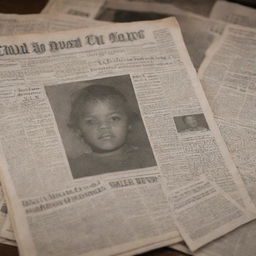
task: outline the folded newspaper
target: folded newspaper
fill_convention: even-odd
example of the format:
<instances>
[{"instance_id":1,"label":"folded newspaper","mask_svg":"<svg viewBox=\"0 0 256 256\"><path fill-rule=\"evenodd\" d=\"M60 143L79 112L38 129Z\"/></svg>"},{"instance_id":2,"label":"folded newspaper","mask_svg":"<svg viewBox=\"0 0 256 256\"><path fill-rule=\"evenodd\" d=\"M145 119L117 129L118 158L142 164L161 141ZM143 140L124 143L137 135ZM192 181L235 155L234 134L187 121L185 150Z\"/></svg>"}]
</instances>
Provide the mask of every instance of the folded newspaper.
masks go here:
<instances>
[{"instance_id":1,"label":"folded newspaper","mask_svg":"<svg viewBox=\"0 0 256 256\"><path fill-rule=\"evenodd\" d=\"M111 25L95 28L47 34L26 35L17 37L2 37L0 46L1 148L0 160L1 178L21 255L69 255L129 255L181 241L178 228L192 251L255 218L255 208L249 196L222 138L185 47L178 24L174 18L157 21ZM203 216L201 227L195 226L195 216ZM205 210L212 214L206 216Z\"/></svg>"}]
</instances>

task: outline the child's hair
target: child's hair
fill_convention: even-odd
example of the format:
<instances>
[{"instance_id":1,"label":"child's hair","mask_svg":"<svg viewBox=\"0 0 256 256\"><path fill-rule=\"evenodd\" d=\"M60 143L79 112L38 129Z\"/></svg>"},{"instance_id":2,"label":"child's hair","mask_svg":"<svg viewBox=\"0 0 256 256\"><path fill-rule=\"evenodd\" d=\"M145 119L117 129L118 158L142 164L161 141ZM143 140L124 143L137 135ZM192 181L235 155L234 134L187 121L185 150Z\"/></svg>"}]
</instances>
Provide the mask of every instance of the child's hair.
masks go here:
<instances>
[{"instance_id":1,"label":"child's hair","mask_svg":"<svg viewBox=\"0 0 256 256\"><path fill-rule=\"evenodd\" d=\"M127 115L129 124L133 124L138 118L138 114L131 110L131 109L124 95L116 89L114 87L97 84L93 84L84 88L79 91L77 96L74 100L71 105L71 109L68 126L76 131L79 127L79 121L82 116L83 118L83 112L84 108L83 107L86 103L90 102L94 102L110 100L120 101L122 104Z\"/></svg>"},{"instance_id":2,"label":"child's hair","mask_svg":"<svg viewBox=\"0 0 256 256\"><path fill-rule=\"evenodd\" d=\"M186 120L187 117L192 117L196 119L197 121L197 117L195 115L191 114L192 115L188 115L182 116L182 120L185 124Z\"/></svg>"}]
</instances>

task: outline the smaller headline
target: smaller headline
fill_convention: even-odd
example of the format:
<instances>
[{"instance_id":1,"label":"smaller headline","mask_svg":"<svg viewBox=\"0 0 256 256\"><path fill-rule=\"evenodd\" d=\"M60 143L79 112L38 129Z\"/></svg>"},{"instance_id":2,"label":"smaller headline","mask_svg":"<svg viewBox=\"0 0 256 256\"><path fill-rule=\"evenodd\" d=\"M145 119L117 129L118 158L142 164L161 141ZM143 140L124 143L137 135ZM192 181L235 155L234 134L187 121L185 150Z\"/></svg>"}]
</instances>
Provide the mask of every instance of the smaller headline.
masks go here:
<instances>
[{"instance_id":1,"label":"smaller headline","mask_svg":"<svg viewBox=\"0 0 256 256\"><path fill-rule=\"evenodd\" d=\"M159 176L146 176L144 177L138 177L118 179L109 181L106 185L103 184L99 181L83 186L77 186L57 192L53 192L49 194L35 198L27 199L22 200L22 204L25 209L26 214L35 214L51 210L58 209L74 203L80 203L81 201L90 200L94 197L94 201L96 196L105 196L105 200L107 197L106 193L113 189L123 189L140 185L150 185L159 184ZM111 197L111 193L109 196Z\"/></svg>"}]
</instances>

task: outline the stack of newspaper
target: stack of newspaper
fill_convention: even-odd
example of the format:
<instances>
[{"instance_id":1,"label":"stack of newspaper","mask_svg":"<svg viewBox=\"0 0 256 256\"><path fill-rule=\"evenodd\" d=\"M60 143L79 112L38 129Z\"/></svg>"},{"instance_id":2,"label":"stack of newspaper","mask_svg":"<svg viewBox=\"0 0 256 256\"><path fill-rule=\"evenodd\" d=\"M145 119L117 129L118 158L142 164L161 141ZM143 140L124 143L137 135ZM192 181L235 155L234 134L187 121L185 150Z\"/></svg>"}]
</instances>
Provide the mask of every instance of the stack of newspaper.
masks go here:
<instances>
[{"instance_id":1,"label":"stack of newspaper","mask_svg":"<svg viewBox=\"0 0 256 256\"><path fill-rule=\"evenodd\" d=\"M150 0L51 0L40 14L24 15L0 14L0 175L1 179L0 202L0 242L18 246L20 255L31 256L92 256L133 255L164 246L169 246L190 255L201 256L256 256L256 250L256 93L256 9L225 1L203 0Z\"/></svg>"}]
</instances>

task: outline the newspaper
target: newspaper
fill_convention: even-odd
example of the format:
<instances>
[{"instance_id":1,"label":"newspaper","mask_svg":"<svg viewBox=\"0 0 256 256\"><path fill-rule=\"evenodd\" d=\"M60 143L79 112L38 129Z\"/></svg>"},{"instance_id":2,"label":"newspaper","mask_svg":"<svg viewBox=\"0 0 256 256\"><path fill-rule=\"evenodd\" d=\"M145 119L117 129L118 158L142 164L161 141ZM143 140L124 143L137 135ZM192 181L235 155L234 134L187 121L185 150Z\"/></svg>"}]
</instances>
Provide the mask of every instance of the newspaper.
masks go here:
<instances>
[{"instance_id":1,"label":"newspaper","mask_svg":"<svg viewBox=\"0 0 256 256\"><path fill-rule=\"evenodd\" d=\"M144 127L136 127L140 131L138 135L142 138L139 142L144 148L145 152L138 150L140 149L126 147L123 149L126 157L126 151L129 150L128 153L136 152L141 154L144 153L145 157L141 162L140 159L135 159L131 162L135 167L129 166L129 163L125 163L124 167L129 168L138 169L138 165L144 167L138 174L137 171L121 172L114 175L108 175L104 178L94 177L87 177L86 182L82 180L83 186L79 185L79 179L74 181L71 178L71 184L73 183L77 184L74 188L73 194L70 188L67 193L72 193L72 195L71 199L66 195L65 201L68 205L68 200L74 200L81 194L81 197L87 195L96 197L93 199L83 200L85 201L82 205L76 206L77 211L81 211L84 206L86 210L82 211L81 217L75 215L66 225L66 228L70 228L70 226L76 226L77 222L81 227L81 218L88 221L90 224L89 228L83 227L84 233L88 233L85 231L92 228L96 231L100 228L105 227L104 232L104 236L98 238L91 235L91 232L87 232L90 234L90 238L82 236L79 242L83 243L86 248L84 252L87 250L90 252L95 249L100 250L100 248L92 248L88 245L101 246L114 250L111 246L111 242L115 245L121 247L115 249L117 252L122 251L126 251L140 246L158 242L160 244L160 240L166 240L165 245L172 241L179 241L180 239L171 223L170 209L168 211L168 204L161 190L160 184L160 180L155 173L159 172L152 151L148 149L148 141ZM50 144L45 146L50 147L52 142L52 150L48 153L53 157L47 159L48 162L52 162L50 166L51 170L53 167L57 170L62 170L66 171L68 167L64 168L63 165L65 165L67 160L63 161L61 157L60 145L57 144L58 141L54 143L57 139L49 133ZM127 75L119 75L114 78L108 76L102 79L104 83L117 84L123 81L126 85L126 89L131 94L130 99L134 102L136 99L132 93L130 77ZM90 74L84 72L87 65L87 60L94 61L96 59L90 56L91 52L88 53L84 54L84 59L80 59L80 64L79 64L75 55L72 60L77 69L80 70L79 76L83 76L88 79L88 75L95 77L94 71ZM55 174L50 175L53 177L51 183L55 180L56 183L60 183L52 187L53 183L48 185L48 189L50 192L54 188L58 187L67 189L67 183L70 183L70 179L72 176L69 169L65 176L63 175L63 171L60 173L58 179L54 178ZM45 76L45 84L49 78L53 79L56 83L61 80L67 82L67 78L73 74L73 79L68 80L74 80L78 75L72 70L68 74L65 70L63 74L66 74L65 79L62 74L58 79L58 74L57 72L50 76L46 76L42 73L42 79ZM31 184L32 188L26 187L25 191L20 192L27 197L31 196L31 193L34 189L40 195L43 191L38 190L38 186ZM22 203L30 205L31 211L37 211L38 208L34 209L35 207L36 199L26 200L24 199ZM77 250L77 238L76 241L72 241L72 246L68 246L68 250L64 247L65 253L71 253L70 250ZM92 203L98 206L95 210L102 208L102 214L97 213L97 220L93 221L94 216L96 213L93 209L93 205L89 207ZM41 243L48 239L49 232L46 237L41 231L36 233L42 235L37 243ZM38 214L30 218L30 221L46 217L45 214ZM59 198L63 197L64 192L60 193L52 193L48 196ZM60 243L63 238L56 237L53 241L57 240L56 249L55 253L59 252L58 243ZM54 40L59 38L60 34L52 38L51 47L55 47ZM55 61L59 62L67 53L63 52ZM54 210L60 215L64 212L63 208ZM31 83L38 78L30 76L34 74L29 73ZM47 193L47 188L44 183L40 185L45 189L43 193ZM122 230L116 232L116 227L122 226ZM48 228L53 229L49 219L48 221ZM34 73L38 68L42 67L37 67L33 63ZM102 47L101 51L103 50L113 52L111 48L109 50ZM110 254L106 248L102 254ZM94 46L87 45L87 49L90 50ZM63 218L66 216L59 216L62 221L61 225L63 225ZM86 31L80 31L81 38ZM65 68L67 59L62 65L62 68ZM63 186L63 176L67 180ZM44 228L47 228L47 222L44 221ZM74 145L70 152L74 154ZM51 208L51 203L47 203L47 207ZM42 108L47 116L47 109L44 110L45 107ZM37 229L43 228L39 223ZM48 126L52 124L47 119L44 121L48 121ZM56 154L52 155L53 150L57 151ZM61 232L57 232L55 236L59 236ZM128 244L135 242L136 246ZM51 126L47 128L47 124L45 123L47 131ZM125 216L127 225L123 220ZM66 234L69 238L70 235L67 231ZM45 166L41 169L48 170ZM72 209L75 207L70 202ZM42 43L38 46L42 49ZM137 125L143 125L139 121ZM88 211L89 216L84 215ZM58 226L54 231L54 232L58 231ZM125 249L123 245L127 245L127 249ZM66 34L68 38L72 35ZM92 43L91 38L88 43ZM40 59L38 65L42 63ZM46 97L45 97L44 101L48 101ZM39 181L44 179L39 177ZM74 232L78 232L77 227ZM35 54L34 58L39 57ZM46 207L43 203L42 207ZM99 242L95 242L97 238ZM52 172L49 169L49 174ZM89 183L87 188L86 183ZM65 215L70 218L70 215ZM28 37L30 41L33 40ZM77 143L81 142L79 139ZM127 220L127 213L129 217ZM107 29L111 31L111 28ZM51 67L50 70L54 70ZM79 83L76 87L79 87ZM42 122L44 119L42 116ZM102 173L105 170L101 170ZM86 190L90 190L87 193ZM112 214L116 211L116 214ZM51 217L49 212L49 218ZM29 172L30 167L27 171ZM97 194L101 192L102 194ZM62 236L63 228L61 234ZM42 159L43 157L38 158ZM73 175L80 174L78 173ZM57 202L61 201L56 200ZM33 232L35 232L34 228Z\"/></svg>"},{"instance_id":2,"label":"newspaper","mask_svg":"<svg viewBox=\"0 0 256 256\"><path fill-rule=\"evenodd\" d=\"M226 29L221 39L211 46L208 52L207 57L199 70L199 74L206 94L222 134L237 167L245 183L254 204L256 203L256 174L255 176L256 153L255 140L256 142L255 96L255 43L256 33L255 29L246 28L241 26L229 25ZM255 221L245 226L204 248L198 255L224 256L228 255L241 256L239 255L248 256L255 255L256 251L255 243L256 235Z\"/></svg>"},{"instance_id":3,"label":"newspaper","mask_svg":"<svg viewBox=\"0 0 256 256\"><path fill-rule=\"evenodd\" d=\"M136 1L151 3L151 2L155 3L172 4L182 9L198 14L208 17L212 7L214 4L216 0L173 0L127 0L131 2Z\"/></svg>"},{"instance_id":4,"label":"newspaper","mask_svg":"<svg viewBox=\"0 0 256 256\"><path fill-rule=\"evenodd\" d=\"M216 19L222 20L226 22L250 27L256 27L256 10L236 3L233 3L225 1L217 1L214 6L211 12L210 17Z\"/></svg>"},{"instance_id":5,"label":"newspaper","mask_svg":"<svg viewBox=\"0 0 256 256\"><path fill-rule=\"evenodd\" d=\"M122 22L141 20L149 20L163 18L169 16L175 16L179 22L185 43L195 68L198 69L205 56L205 52L215 39L221 35L225 27L226 23L216 20L211 19L182 10L171 4L166 4L150 3L146 4L142 2L119 1L111 0L101 10L95 19L107 21Z\"/></svg>"},{"instance_id":6,"label":"newspaper","mask_svg":"<svg viewBox=\"0 0 256 256\"><path fill-rule=\"evenodd\" d=\"M56 14L31 14L27 15L5 14L0 14L0 35L3 36L33 33L47 32L62 31L70 29L101 25L105 23L102 22L82 17L64 14L54 13Z\"/></svg>"},{"instance_id":7,"label":"newspaper","mask_svg":"<svg viewBox=\"0 0 256 256\"><path fill-rule=\"evenodd\" d=\"M197 180L203 174L227 193L242 206L248 215L255 211L220 134L188 55L176 20L172 18L160 21L110 25L100 28L13 37L2 37L0 65L2 114L1 119L1 178L6 191L7 200L21 254L28 255L85 255L101 255L128 254L140 248L174 243L181 240L172 220L171 211L166 195L172 190ZM93 95L115 95L111 98L89 101L85 97L89 92ZM111 111L111 122L122 121L118 129L109 130L109 111ZM100 135L94 134L99 128L91 129L91 125L100 125Z\"/></svg>"},{"instance_id":8,"label":"newspaper","mask_svg":"<svg viewBox=\"0 0 256 256\"><path fill-rule=\"evenodd\" d=\"M85 0L87 1L81 0L49 0L49 1L45 7L42 11L42 13L64 13L72 15L85 17L93 19L96 15L101 7L105 2L105 0Z\"/></svg>"}]
</instances>

